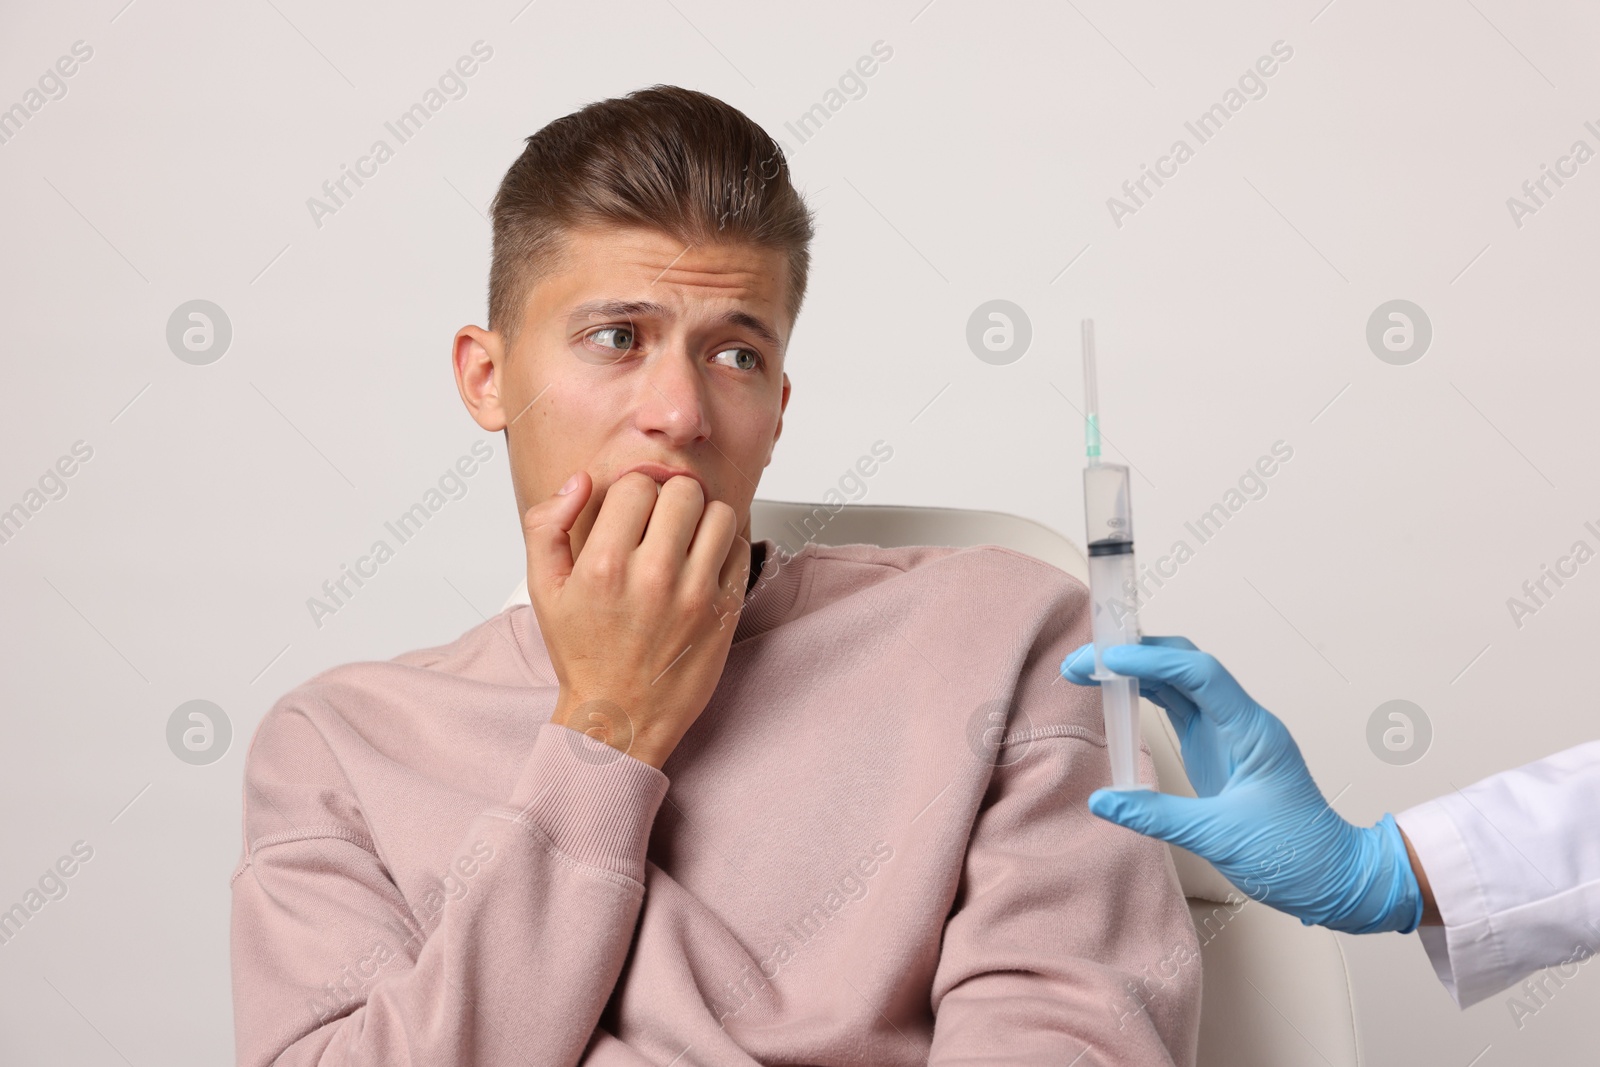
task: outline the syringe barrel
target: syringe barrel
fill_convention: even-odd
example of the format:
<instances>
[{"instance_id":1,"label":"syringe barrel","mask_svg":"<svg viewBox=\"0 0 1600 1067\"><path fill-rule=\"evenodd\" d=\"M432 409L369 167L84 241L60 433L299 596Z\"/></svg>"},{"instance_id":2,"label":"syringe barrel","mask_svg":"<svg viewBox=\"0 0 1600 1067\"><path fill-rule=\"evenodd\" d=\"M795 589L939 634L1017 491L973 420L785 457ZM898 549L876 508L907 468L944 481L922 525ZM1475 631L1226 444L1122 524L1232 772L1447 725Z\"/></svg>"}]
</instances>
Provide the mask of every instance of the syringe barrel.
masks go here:
<instances>
[{"instance_id":1,"label":"syringe barrel","mask_svg":"<svg viewBox=\"0 0 1600 1067\"><path fill-rule=\"evenodd\" d=\"M1138 779L1139 696L1137 679L1114 674L1104 667L1103 650L1117 644L1138 644L1142 637L1139 620L1139 591L1133 543L1129 474L1127 466L1101 463L1086 467L1084 477L1095 666L1094 676L1100 683L1103 713L1114 789L1146 789Z\"/></svg>"},{"instance_id":2,"label":"syringe barrel","mask_svg":"<svg viewBox=\"0 0 1600 1067\"><path fill-rule=\"evenodd\" d=\"M1097 657L1097 674L1105 670L1099 663L1100 652L1107 647L1120 644L1138 644L1142 637L1138 611L1139 605L1135 558L1132 552L1122 554L1091 556L1089 560L1093 634Z\"/></svg>"},{"instance_id":3,"label":"syringe barrel","mask_svg":"<svg viewBox=\"0 0 1600 1067\"><path fill-rule=\"evenodd\" d=\"M1129 470L1124 464L1095 464L1084 469L1084 489L1091 590L1094 602L1093 621L1095 643L1097 647L1097 673L1104 673L1098 661L1099 650L1110 645L1138 643L1141 637L1138 614L1139 591L1134 551Z\"/></svg>"},{"instance_id":4,"label":"syringe barrel","mask_svg":"<svg viewBox=\"0 0 1600 1067\"><path fill-rule=\"evenodd\" d=\"M1126 541L1131 546L1133 538L1129 468L1122 464L1100 463L1084 468L1085 509L1088 543L1092 546L1101 542Z\"/></svg>"},{"instance_id":5,"label":"syringe barrel","mask_svg":"<svg viewBox=\"0 0 1600 1067\"><path fill-rule=\"evenodd\" d=\"M1123 790L1148 788L1138 778L1139 733L1138 679L1114 675L1100 682L1109 761L1112 772L1112 789Z\"/></svg>"}]
</instances>

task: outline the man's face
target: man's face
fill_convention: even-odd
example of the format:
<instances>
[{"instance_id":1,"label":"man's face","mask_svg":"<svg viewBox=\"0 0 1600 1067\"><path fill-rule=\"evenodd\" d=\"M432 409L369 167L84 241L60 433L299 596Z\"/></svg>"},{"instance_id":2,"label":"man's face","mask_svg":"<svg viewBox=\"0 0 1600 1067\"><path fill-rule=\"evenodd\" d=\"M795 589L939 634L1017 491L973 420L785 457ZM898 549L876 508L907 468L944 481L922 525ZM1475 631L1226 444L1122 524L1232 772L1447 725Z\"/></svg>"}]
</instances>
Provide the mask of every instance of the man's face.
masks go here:
<instances>
[{"instance_id":1,"label":"man's face","mask_svg":"<svg viewBox=\"0 0 1600 1067\"><path fill-rule=\"evenodd\" d=\"M588 470L596 489L570 532L574 555L580 552L611 484L638 463L653 463L690 472L701 480L707 502L720 499L734 508L742 536L749 538L749 506L779 436L791 386L782 366L790 328L784 307L789 273L785 253L743 244L688 246L652 229L583 229L570 234L566 268L539 281L528 294L521 328L508 351L499 333L468 326L456 334L454 360L461 395L478 424L488 431L507 429L512 473L519 514L554 493L576 469Z\"/></svg>"}]
</instances>

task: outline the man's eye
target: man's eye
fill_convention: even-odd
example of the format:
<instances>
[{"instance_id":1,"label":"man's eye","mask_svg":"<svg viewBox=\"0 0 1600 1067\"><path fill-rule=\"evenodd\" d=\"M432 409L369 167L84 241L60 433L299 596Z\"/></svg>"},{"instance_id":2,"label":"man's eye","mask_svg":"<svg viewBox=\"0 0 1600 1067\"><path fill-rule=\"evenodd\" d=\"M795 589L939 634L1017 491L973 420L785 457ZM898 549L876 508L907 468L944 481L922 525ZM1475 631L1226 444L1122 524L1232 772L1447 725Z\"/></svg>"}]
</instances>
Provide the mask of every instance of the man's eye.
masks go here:
<instances>
[{"instance_id":1,"label":"man's eye","mask_svg":"<svg viewBox=\"0 0 1600 1067\"><path fill-rule=\"evenodd\" d=\"M735 353L737 359L740 354L748 357L750 362L748 364L741 362L737 365L742 369L755 370L763 363L762 357L752 349L744 348L728 348L716 354L720 356L729 353Z\"/></svg>"},{"instance_id":2,"label":"man's eye","mask_svg":"<svg viewBox=\"0 0 1600 1067\"><path fill-rule=\"evenodd\" d=\"M601 347L611 348L615 351L625 350L632 347L634 338L633 331L627 327L606 327L595 331L588 335L590 341L608 334L615 334L621 337L621 348L615 348L611 345L602 343Z\"/></svg>"}]
</instances>

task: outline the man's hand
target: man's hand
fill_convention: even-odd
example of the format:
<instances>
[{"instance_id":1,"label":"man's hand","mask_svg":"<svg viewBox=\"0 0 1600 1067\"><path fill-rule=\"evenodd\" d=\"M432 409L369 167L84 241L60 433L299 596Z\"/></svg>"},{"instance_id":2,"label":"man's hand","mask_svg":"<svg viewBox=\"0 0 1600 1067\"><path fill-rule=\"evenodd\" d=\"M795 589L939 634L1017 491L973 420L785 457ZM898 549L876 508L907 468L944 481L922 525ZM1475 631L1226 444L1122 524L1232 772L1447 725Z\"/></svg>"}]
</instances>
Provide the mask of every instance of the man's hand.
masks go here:
<instances>
[{"instance_id":1,"label":"man's hand","mask_svg":"<svg viewBox=\"0 0 1600 1067\"><path fill-rule=\"evenodd\" d=\"M642 472L630 472L612 484L575 561L568 534L594 488L590 474L579 470L573 490L551 496L524 514L529 594L561 690L552 720L584 733L659 769L709 702L725 665L747 584L751 545L737 534L737 517L731 505L714 499L708 506L697 480L676 475L660 486Z\"/></svg>"},{"instance_id":2,"label":"man's hand","mask_svg":"<svg viewBox=\"0 0 1600 1067\"><path fill-rule=\"evenodd\" d=\"M1251 698L1221 663L1182 637L1145 637L1140 645L1118 645L1103 650L1107 670L1139 678L1141 694L1164 708L1179 737L1184 764L1197 799L1152 792L1097 790L1088 799L1090 810L1102 818L1182 847L1206 859L1245 894L1310 923L1352 933L1413 930L1422 914L1423 900L1404 839L1390 814L1370 828L1355 827L1332 810L1312 778L1295 741L1281 721ZM1062 663L1062 676L1079 685L1095 685L1093 646L1084 644Z\"/></svg>"}]
</instances>

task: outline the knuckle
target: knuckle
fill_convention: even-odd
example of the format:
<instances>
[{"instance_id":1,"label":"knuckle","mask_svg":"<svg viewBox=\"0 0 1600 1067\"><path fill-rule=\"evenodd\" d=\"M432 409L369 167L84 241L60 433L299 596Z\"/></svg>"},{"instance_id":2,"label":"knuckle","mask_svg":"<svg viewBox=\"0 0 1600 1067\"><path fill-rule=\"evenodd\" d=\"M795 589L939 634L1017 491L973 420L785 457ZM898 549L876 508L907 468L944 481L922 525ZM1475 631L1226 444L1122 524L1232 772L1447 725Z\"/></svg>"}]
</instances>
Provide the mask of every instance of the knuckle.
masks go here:
<instances>
[{"instance_id":1,"label":"knuckle","mask_svg":"<svg viewBox=\"0 0 1600 1067\"><path fill-rule=\"evenodd\" d=\"M596 547L593 552L585 551L580 558L593 579L603 584L610 585L620 582L626 573L626 565L624 560L610 550Z\"/></svg>"},{"instance_id":2,"label":"knuckle","mask_svg":"<svg viewBox=\"0 0 1600 1067\"><path fill-rule=\"evenodd\" d=\"M545 524L546 515L549 509L547 503L540 503L525 510L522 515L522 526L524 530L531 533L538 531L541 526Z\"/></svg>"}]
</instances>

